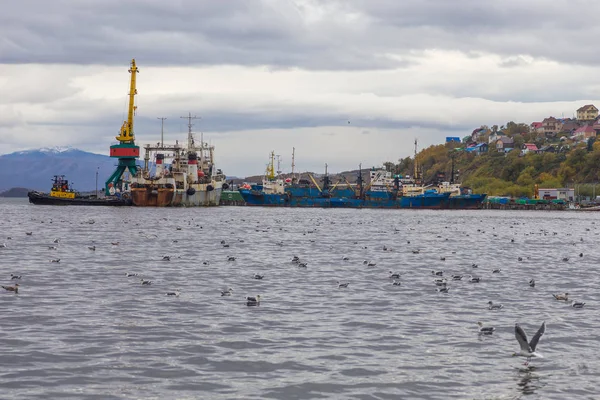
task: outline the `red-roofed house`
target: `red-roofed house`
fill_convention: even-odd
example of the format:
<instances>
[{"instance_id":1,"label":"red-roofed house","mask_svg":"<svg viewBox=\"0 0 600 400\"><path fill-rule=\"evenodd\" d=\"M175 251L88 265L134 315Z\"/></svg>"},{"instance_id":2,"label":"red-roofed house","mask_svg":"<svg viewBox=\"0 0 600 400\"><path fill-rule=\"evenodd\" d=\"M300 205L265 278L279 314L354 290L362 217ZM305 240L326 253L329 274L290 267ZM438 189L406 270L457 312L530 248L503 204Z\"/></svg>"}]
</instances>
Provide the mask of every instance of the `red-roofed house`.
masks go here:
<instances>
[{"instance_id":1,"label":"red-roofed house","mask_svg":"<svg viewBox=\"0 0 600 400\"><path fill-rule=\"evenodd\" d=\"M523 155L531 152L534 153L538 152L539 150L535 144L533 143L524 143L522 147L522 153Z\"/></svg>"},{"instance_id":2,"label":"red-roofed house","mask_svg":"<svg viewBox=\"0 0 600 400\"><path fill-rule=\"evenodd\" d=\"M596 132L593 126L588 125L584 125L586 126L581 127L574 131L573 135L577 141L581 141L589 139L590 137L594 137L596 136Z\"/></svg>"},{"instance_id":3,"label":"red-roofed house","mask_svg":"<svg viewBox=\"0 0 600 400\"><path fill-rule=\"evenodd\" d=\"M544 133L544 129L543 124L542 122L532 122L530 126L532 132L539 133Z\"/></svg>"},{"instance_id":4,"label":"red-roofed house","mask_svg":"<svg viewBox=\"0 0 600 400\"><path fill-rule=\"evenodd\" d=\"M598 116L598 112L599 110L594 105L590 104L591 105L586 105L582 107L577 110L577 120L586 121L590 121L595 120Z\"/></svg>"}]
</instances>

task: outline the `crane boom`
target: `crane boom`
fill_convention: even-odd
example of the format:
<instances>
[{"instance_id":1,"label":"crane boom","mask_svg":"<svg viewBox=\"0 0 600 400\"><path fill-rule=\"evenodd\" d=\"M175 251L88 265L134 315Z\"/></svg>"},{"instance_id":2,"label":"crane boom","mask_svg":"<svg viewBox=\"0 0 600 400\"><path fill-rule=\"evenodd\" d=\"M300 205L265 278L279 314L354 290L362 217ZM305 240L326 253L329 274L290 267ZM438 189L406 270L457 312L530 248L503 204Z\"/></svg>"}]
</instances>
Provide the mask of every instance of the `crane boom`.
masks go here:
<instances>
[{"instance_id":1,"label":"crane boom","mask_svg":"<svg viewBox=\"0 0 600 400\"><path fill-rule=\"evenodd\" d=\"M129 70L131 74L129 97L128 117L126 121L124 121L119 134L116 138L119 142L124 143L134 143L134 114L137 107L135 105L135 95L137 94L136 83L136 74L138 73L138 69L136 66L135 59L131 59L131 66Z\"/></svg>"}]
</instances>

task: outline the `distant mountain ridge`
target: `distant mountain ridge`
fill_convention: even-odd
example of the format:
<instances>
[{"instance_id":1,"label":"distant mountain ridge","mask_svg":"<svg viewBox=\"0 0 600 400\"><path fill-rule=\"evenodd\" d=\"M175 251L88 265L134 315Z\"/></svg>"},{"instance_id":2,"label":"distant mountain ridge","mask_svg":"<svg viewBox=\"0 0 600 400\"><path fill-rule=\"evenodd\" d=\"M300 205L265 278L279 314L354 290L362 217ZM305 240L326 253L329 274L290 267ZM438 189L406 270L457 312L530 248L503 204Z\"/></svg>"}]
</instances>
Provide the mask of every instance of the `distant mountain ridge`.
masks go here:
<instances>
[{"instance_id":1,"label":"distant mountain ridge","mask_svg":"<svg viewBox=\"0 0 600 400\"><path fill-rule=\"evenodd\" d=\"M28 150L15 152L8 154L0 155L0 193L13 188L24 188L46 192L51 189L51 181L54 175L63 175L73 184L73 188L80 192L90 192L95 191L96 179L96 171L98 171L98 190L102 190L104 183L115 170L118 160L105 155L87 152L71 147L53 147ZM138 159L138 165L142 165L143 159ZM238 179L232 176L227 179Z\"/></svg>"},{"instance_id":2,"label":"distant mountain ridge","mask_svg":"<svg viewBox=\"0 0 600 400\"><path fill-rule=\"evenodd\" d=\"M0 155L0 191L8 190L15 187L19 187L48 192L54 175L65 175L68 180L73 183L74 188L79 191L95 191L96 179L96 171L98 171L98 188L102 190L105 180L114 172L117 160L104 155L92 153L69 147L57 147L53 148L45 148L15 152L10 154Z\"/></svg>"}]
</instances>

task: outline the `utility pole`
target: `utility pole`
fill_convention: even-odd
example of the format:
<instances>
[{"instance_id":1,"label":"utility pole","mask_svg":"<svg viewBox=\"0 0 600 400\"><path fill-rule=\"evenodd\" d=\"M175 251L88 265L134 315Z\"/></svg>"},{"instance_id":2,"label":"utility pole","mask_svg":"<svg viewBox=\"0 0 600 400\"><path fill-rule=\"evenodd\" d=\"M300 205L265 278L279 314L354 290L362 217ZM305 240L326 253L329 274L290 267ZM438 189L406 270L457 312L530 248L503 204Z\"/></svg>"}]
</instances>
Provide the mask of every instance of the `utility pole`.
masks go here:
<instances>
[{"instance_id":1,"label":"utility pole","mask_svg":"<svg viewBox=\"0 0 600 400\"><path fill-rule=\"evenodd\" d=\"M156 118L161 120L161 147L165 146L164 145L164 120L168 119L165 117L158 117Z\"/></svg>"},{"instance_id":2,"label":"utility pole","mask_svg":"<svg viewBox=\"0 0 600 400\"><path fill-rule=\"evenodd\" d=\"M96 189L95 193L97 199L98 197L98 180L99 168L100 168L98 165L96 173Z\"/></svg>"}]
</instances>

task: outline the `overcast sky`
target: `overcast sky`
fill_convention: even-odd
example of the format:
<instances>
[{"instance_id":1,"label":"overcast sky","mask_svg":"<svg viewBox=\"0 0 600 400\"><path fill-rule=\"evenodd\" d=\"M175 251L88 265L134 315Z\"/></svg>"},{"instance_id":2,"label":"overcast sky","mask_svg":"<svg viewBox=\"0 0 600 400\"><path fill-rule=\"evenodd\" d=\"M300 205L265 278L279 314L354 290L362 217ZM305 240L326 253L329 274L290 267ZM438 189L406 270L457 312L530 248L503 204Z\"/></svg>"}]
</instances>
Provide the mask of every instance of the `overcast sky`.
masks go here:
<instances>
[{"instance_id":1,"label":"overcast sky","mask_svg":"<svg viewBox=\"0 0 600 400\"><path fill-rule=\"evenodd\" d=\"M244 176L263 173L271 149L282 156L282 170L289 170L292 148L296 148L296 165L301 170L321 171L327 162L332 172L376 165L411 155L415 137L421 147L443 142L446 136L464 136L480 125L501 125L511 120L529 123L550 116L573 116L577 108L590 102L600 106L600 55L596 43L600 30L593 17L600 14L600 2L593 0L506 0L494 2L477 0L73 0L5 0L0 13L0 153L49 146L70 146L106 155L126 115L129 61L135 58L139 68L135 134L138 145L159 141L161 117L165 117L165 140L185 139L185 121L179 117L191 113L198 116L194 128L216 147L217 165L229 175Z\"/></svg>"}]
</instances>

